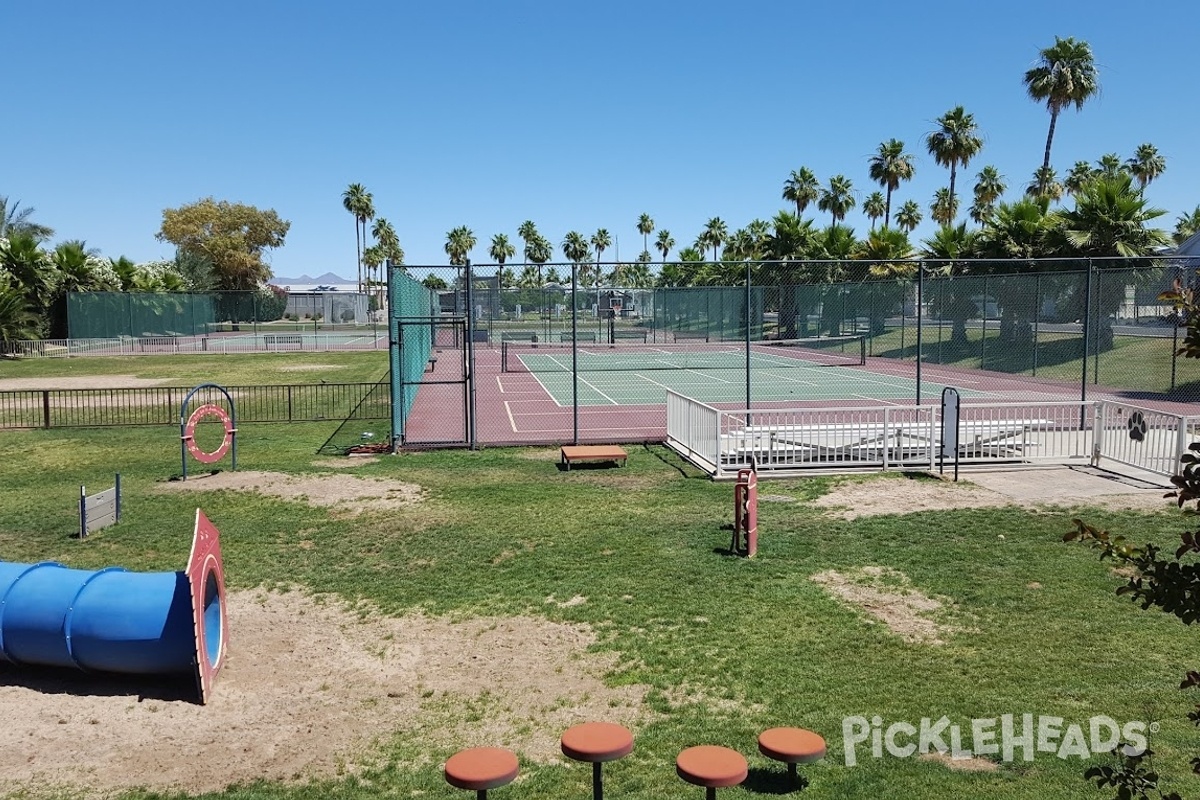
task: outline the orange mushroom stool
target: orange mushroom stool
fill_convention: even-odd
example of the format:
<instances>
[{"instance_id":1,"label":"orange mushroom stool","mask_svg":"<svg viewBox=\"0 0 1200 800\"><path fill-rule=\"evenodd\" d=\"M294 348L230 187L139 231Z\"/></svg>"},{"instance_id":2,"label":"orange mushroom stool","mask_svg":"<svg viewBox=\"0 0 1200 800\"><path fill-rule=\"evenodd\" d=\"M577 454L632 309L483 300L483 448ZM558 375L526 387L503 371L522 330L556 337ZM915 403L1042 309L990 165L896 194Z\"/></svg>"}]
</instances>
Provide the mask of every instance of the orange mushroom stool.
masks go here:
<instances>
[{"instance_id":1,"label":"orange mushroom stool","mask_svg":"<svg viewBox=\"0 0 1200 800\"><path fill-rule=\"evenodd\" d=\"M563 754L574 760L593 763L593 800L603 800L602 774L602 763L619 759L629 754L633 748L633 734L628 730L619 724L600 722L589 722L574 726L563 733L561 737L561 747Z\"/></svg>"},{"instance_id":2,"label":"orange mushroom stool","mask_svg":"<svg viewBox=\"0 0 1200 800\"><path fill-rule=\"evenodd\" d=\"M765 730L758 738L758 750L768 758L787 763L789 776L794 786L797 780L797 764L813 762L822 759L826 753L826 743L822 736L810 731L793 727L779 727Z\"/></svg>"},{"instance_id":3,"label":"orange mushroom stool","mask_svg":"<svg viewBox=\"0 0 1200 800\"><path fill-rule=\"evenodd\" d=\"M487 800L487 790L506 785L516 778L519 770L518 760L515 754L503 748L483 747L459 751L446 761L444 768L445 779L450 784L458 788L477 791L477 800Z\"/></svg>"},{"instance_id":4,"label":"orange mushroom stool","mask_svg":"<svg viewBox=\"0 0 1200 800\"><path fill-rule=\"evenodd\" d=\"M746 759L737 751L721 746L703 745L687 748L677 756L677 774L686 782L706 788L706 800L715 800L717 788L740 785L748 776L748 765Z\"/></svg>"}]
</instances>

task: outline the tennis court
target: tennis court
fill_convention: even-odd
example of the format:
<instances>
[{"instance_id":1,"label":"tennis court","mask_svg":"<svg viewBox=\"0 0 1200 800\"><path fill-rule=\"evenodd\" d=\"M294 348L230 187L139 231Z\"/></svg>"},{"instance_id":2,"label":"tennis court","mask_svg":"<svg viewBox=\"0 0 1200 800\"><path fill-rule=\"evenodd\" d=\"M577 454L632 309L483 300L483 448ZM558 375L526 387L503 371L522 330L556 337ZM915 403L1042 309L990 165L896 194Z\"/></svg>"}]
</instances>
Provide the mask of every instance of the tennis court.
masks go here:
<instances>
[{"instance_id":1,"label":"tennis court","mask_svg":"<svg viewBox=\"0 0 1200 800\"><path fill-rule=\"evenodd\" d=\"M501 372L511 376L528 374L559 407L571 407L577 389L580 406L661 404L668 389L706 403L745 403L749 376L751 402L875 400L911 400L916 389L912 378L867 371L862 337L830 337L821 339L743 343L580 344L574 351L570 344L503 343ZM922 394L931 397L939 395L946 384L922 380ZM981 393L963 387L962 393L975 396Z\"/></svg>"}]
</instances>

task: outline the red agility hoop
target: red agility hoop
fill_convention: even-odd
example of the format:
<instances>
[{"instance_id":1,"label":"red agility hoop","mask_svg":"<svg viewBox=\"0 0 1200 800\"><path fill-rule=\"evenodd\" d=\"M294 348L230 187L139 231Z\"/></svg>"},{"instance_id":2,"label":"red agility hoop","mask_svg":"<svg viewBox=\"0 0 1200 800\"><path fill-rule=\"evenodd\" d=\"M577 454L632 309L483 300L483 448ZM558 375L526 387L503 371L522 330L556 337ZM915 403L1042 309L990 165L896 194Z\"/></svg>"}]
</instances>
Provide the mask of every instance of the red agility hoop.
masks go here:
<instances>
[{"instance_id":1,"label":"red agility hoop","mask_svg":"<svg viewBox=\"0 0 1200 800\"><path fill-rule=\"evenodd\" d=\"M232 445L236 429L230 416L222 407L211 403L198 406L188 418L183 436L188 452L198 461L205 464L215 463L223 458L229 451ZM224 437L221 444L215 451L209 452L204 451L196 444L194 436L196 425L202 420L209 417L215 417L221 421L224 429Z\"/></svg>"}]
</instances>

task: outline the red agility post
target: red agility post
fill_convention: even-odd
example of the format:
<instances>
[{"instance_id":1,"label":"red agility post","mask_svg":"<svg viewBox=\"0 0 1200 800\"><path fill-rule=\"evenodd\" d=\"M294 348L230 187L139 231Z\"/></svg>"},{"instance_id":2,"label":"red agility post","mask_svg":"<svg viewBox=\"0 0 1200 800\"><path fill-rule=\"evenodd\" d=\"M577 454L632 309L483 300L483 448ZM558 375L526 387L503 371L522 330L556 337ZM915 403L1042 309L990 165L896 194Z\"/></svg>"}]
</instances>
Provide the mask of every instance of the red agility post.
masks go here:
<instances>
[{"instance_id":1,"label":"red agility post","mask_svg":"<svg viewBox=\"0 0 1200 800\"><path fill-rule=\"evenodd\" d=\"M754 557L757 549L757 472L753 469L743 469L738 471L738 479L735 486L734 509L734 534L730 549L733 553L747 557Z\"/></svg>"}]
</instances>

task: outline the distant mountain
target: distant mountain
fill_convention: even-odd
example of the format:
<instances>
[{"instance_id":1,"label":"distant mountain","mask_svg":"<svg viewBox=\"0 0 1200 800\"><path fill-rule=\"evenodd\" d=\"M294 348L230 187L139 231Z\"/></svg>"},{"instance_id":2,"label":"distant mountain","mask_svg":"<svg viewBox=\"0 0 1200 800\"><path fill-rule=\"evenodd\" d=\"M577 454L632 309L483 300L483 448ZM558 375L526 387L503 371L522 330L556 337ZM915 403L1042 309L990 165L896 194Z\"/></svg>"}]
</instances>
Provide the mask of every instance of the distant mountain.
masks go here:
<instances>
[{"instance_id":1,"label":"distant mountain","mask_svg":"<svg viewBox=\"0 0 1200 800\"><path fill-rule=\"evenodd\" d=\"M276 276L272 278L270 282L280 286L317 284L326 285L349 285L356 284L356 280L343 278L331 272L328 272L316 277L311 277L305 274L298 277Z\"/></svg>"}]
</instances>

